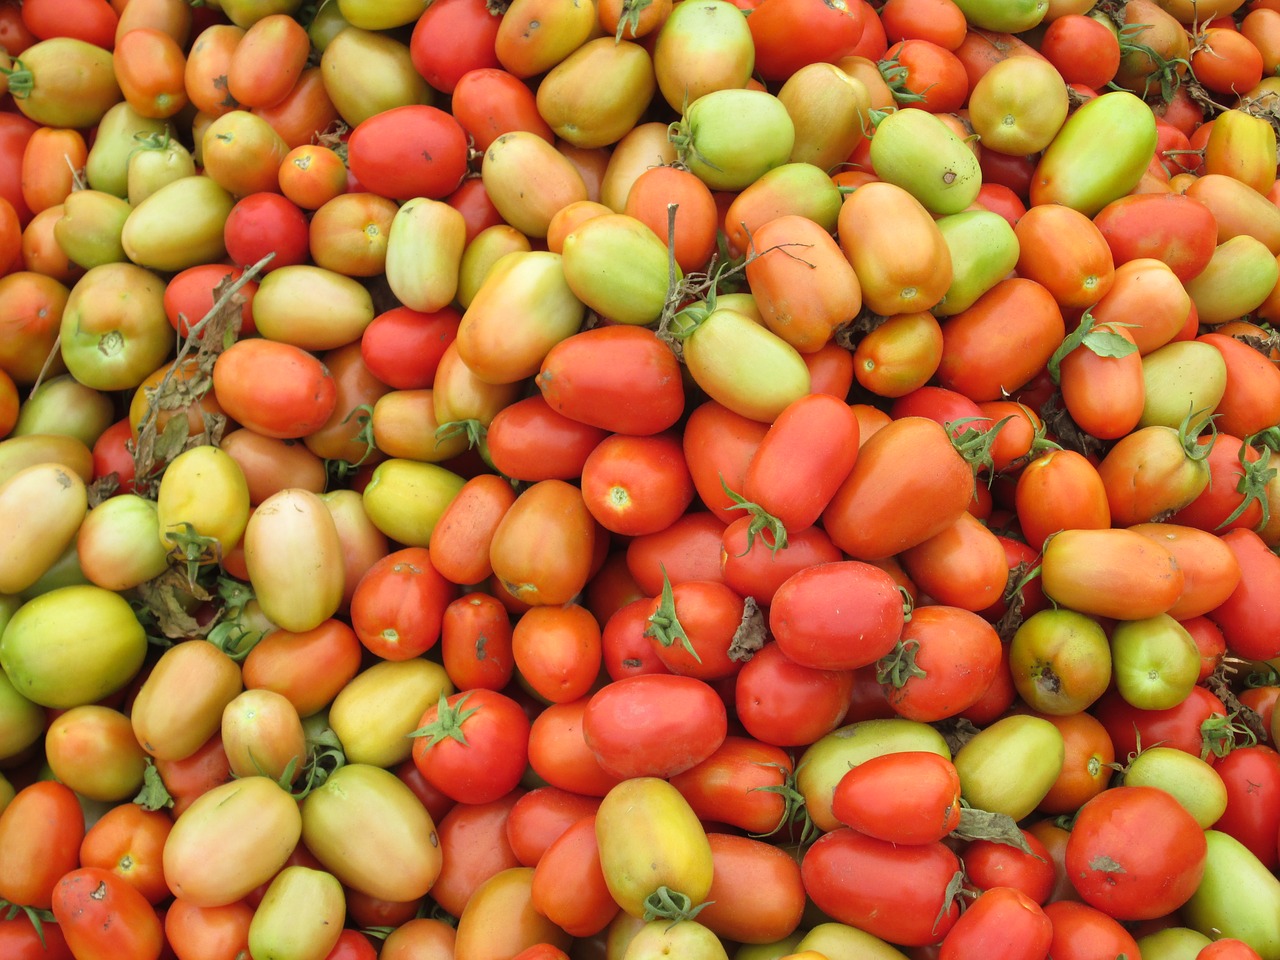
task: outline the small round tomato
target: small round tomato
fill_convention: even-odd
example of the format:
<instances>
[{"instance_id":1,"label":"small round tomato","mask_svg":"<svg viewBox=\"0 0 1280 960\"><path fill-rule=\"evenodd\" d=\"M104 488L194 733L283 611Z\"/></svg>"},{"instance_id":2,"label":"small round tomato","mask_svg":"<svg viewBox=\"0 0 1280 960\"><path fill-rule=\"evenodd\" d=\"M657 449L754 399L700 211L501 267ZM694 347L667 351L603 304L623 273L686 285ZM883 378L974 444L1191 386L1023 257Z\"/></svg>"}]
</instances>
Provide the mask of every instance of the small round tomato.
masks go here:
<instances>
[{"instance_id":1,"label":"small round tomato","mask_svg":"<svg viewBox=\"0 0 1280 960\"><path fill-rule=\"evenodd\" d=\"M766 743L782 746L804 746L814 742L834 730L843 720L847 711L854 684L853 671L818 669L801 665L788 658L777 643L767 643L740 668L735 682L734 697L738 719L749 734Z\"/></svg>"},{"instance_id":2,"label":"small round tomato","mask_svg":"<svg viewBox=\"0 0 1280 960\"><path fill-rule=\"evenodd\" d=\"M448 795L462 803L485 803L505 795L519 782L528 763L530 723L522 708L513 699L494 691L478 688L454 695L427 709L413 734L412 760L426 779Z\"/></svg>"}]
</instances>

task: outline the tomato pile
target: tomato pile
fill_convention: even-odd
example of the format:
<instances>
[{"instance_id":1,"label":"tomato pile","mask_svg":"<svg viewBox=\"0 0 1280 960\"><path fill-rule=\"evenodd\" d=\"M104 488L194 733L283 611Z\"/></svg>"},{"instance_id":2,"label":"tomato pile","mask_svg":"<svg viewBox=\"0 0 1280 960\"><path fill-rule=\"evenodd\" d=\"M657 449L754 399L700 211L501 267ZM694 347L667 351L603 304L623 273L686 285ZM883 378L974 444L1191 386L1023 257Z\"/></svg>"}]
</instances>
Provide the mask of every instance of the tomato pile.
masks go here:
<instances>
[{"instance_id":1,"label":"tomato pile","mask_svg":"<svg viewBox=\"0 0 1280 960\"><path fill-rule=\"evenodd\" d=\"M0 958L100 960L657 960L1006 960L1280 958L1280 471L1280 184L1280 0L489 0L0 0Z\"/></svg>"}]
</instances>

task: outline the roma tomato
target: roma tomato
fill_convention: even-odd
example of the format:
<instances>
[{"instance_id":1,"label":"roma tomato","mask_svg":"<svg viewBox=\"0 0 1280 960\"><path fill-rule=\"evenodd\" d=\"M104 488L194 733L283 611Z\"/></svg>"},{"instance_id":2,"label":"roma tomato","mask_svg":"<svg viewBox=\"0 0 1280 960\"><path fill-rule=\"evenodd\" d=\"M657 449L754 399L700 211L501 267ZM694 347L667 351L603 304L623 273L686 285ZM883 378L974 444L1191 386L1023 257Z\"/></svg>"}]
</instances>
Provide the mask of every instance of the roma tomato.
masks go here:
<instances>
[{"instance_id":1,"label":"roma tomato","mask_svg":"<svg viewBox=\"0 0 1280 960\"><path fill-rule=\"evenodd\" d=\"M456 588L437 571L426 548L410 547L389 554L369 568L356 586L351 603L351 620L357 636L365 647L384 660L401 660L419 656L436 645L440 635L441 623L446 606L454 599Z\"/></svg>"},{"instance_id":2,"label":"roma tomato","mask_svg":"<svg viewBox=\"0 0 1280 960\"><path fill-rule=\"evenodd\" d=\"M770 629L781 650L795 663L819 669L836 670L851 669L873 663L891 651L901 635L905 621L903 599L895 580L884 570L862 561L843 561L804 569L779 586L769 610Z\"/></svg>"},{"instance_id":3,"label":"roma tomato","mask_svg":"<svg viewBox=\"0 0 1280 960\"><path fill-rule=\"evenodd\" d=\"M924 722L935 722L960 713L978 701L986 692L1002 664L1000 639L994 628L977 614L955 606L931 605L917 608L904 626L895 649L879 661L878 670L889 703L900 716Z\"/></svg>"},{"instance_id":4,"label":"roma tomato","mask_svg":"<svg viewBox=\"0 0 1280 960\"><path fill-rule=\"evenodd\" d=\"M58 881L78 865L80 848L85 832L84 819L74 792L68 787L54 781L39 781L20 790L0 814L0 896L10 903L47 911L51 906Z\"/></svg>"},{"instance_id":5,"label":"roma tomato","mask_svg":"<svg viewBox=\"0 0 1280 960\"><path fill-rule=\"evenodd\" d=\"M710 685L696 678L652 673L624 678L608 684L590 697L582 719L582 736L604 770L617 777L671 777L709 758L727 736L727 713L723 702Z\"/></svg>"},{"instance_id":6,"label":"roma tomato","mask_svg":"<svg viewBox=\"0 0 1280 960\"><path fill-rule=\"evenodd\" d=\"M122 878L101 868L85 867L64 874L54 891L52 907L55 918L75 956L84 960L98 960L126 956L143 960L159 960L164 944L163 928L159 917L144 896Z\"/></svg>"},{"instance_id":7,"label":"roma tomato","mask_svg":"<svg viewBox=\"0 0 1280 960\"><path fill-rule=\"evenodd\" d=\"M458 186L466 170L467 154L466 135L458 121L440 109L425 105L411 104L384 111L362 121L351 132L348 142L348 160L352 173L364 188L389 199L405 200L415 197L442 199Z\"/></svg>"},{"instance_id":8,"label":"roma tomato","mask_svg":"<svg viewBox=\"0 0 1280 960\"><path fill-rule=\"evenodd\" d=\"M1119 920L1150 919L1168 914L1184 904L1196 890L1204 870L1207 848L1203 829L1171 795L1153 787L1123 786L1104 791L1085 804L1077 814L1067 846L1066 865L1069 877L1085 901Z\"/></svg>"},{"instance_id":9,"label":"roma tomato","mask_svg":"<svg viewBox=\"0 0 1280 960\"><path fill-rule=\"evenodd\" d=\"M1059 449L1051 451L1031 461L1019 474L1015 491L1015 506L1021 530L1028 544L1038 549L1044 546L1049 537L1061 530L1104 529L1111 526L1111 518L1104 485L1095 466L1084 456L1076 451Z\"/></svg>"},{"instance_id":10,"label":"roma tomato","mask_svg":"<svg viewBox=\"0 0 1280 960\"><path fill-rule=\"evenodd\" d=\"M546 480L536 483L519 495L497 524L490 543L490 561L495 574L515 597L526 603L555 605L568 602L583 589L591 573L597 533L596 523L587 509L580 490L561 480Z\"/></svg>"},{"instance_id":11,"label":"roma tomato","mask_svg":"<svg viewBox=\"0 0 1280 960\"><path fill-rule=\"evenodd\" d=\"M781 790L792 775L794 764L784 749L746 737L731 735L704 761L670 779L701 820L728 824L757 835L771 834L788 825L788 812Z\"/></svg>"},{"instance_id":12,"label":"roma tomato","mask_svg":"<svg viewBox=\"0 0 1280 960\"><path fill-rule=\"evenodd\" d=\"M866 835L895 844L925 844L939 841L959 825L961 813L959 776L950 760L933 753L908 751L871 758L851 769L837 784L832 803L832 813L844 824Z\"/></svg>"},{"instance_id":13,"label":"roma tomato","mask_svg":"<svg viewBox=\"0 0 1280 960\"><path fill-rule=\"evenodd\" d=\"M1206 614L1223 632L1229 649L1237 655L1251 659L1267 659L1280 655L1273 626L1277 613L1271 602L1273 583L1280 582L1280 564L1271 562L1274 557L1258 535L1249 530L1238 529L1222 534L1221 539L1235 556L1242 575L1235 588L1225 600Z\"/></svg>"},{"instance_id":14,"label":"roma tomato","mask_svg":"<svg viewBox=\"0 0 1280 960\"><path fill-rule=\"evenodd\" d=\"M788 746L807 746L834 730L843 720L848 710L855 680L853 671L816 669L798 664L788 658L777 643L767 643L739 669L734 690L734 701L738 718L749 734L766 743Z\"/></svg>"}]
</instances>

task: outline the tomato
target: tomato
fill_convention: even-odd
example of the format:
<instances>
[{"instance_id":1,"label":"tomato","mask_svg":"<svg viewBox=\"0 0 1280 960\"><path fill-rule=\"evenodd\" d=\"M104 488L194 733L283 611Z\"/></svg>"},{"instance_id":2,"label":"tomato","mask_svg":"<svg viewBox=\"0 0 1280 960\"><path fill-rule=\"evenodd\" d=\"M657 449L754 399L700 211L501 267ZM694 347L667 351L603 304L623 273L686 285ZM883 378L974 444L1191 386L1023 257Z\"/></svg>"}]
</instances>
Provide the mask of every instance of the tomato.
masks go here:
<instances>
[{"instance_id":1,"label":"tomato","mask_svg":"<svg viewBox=\"0 0 1280 960\"><path fill-rule=\"evenodd\" d=\"M0 865L4 866L0 883L0 897L13 904L48 910L56 894L56 885L60 878L78 865L79 849L85 833L84 820L74 793L70 788L54 781L38 781L19 791L0 813Z\"/></svg>"},{"instance_id":2,"label":"tomato","mask_svg":"<svg viewBox=\"0 0 1280 960\"><path fill-rule=\"evenodd\" d=\"M591 696L582 719L582 734L601 767L612 775L622 777L673 776L705 760L721 745L727 733L727 716L724 704L710 685L694 677L654 674L627 677L610 683Z\"/></svg>"},{"instance_id":3,"label":"tomato","mask_svg":"<svg viewBox=\"0 0 1280 960\"><path fill-rule=\"evenodd\" d=\"M618 912L619 907L610 894L601 865L595 827L596 817L594 812L578 819L553 841L536 863L531 892L534 907L567 933L577 937L589 937L603 930Z\"/></svg>"},{"instance_id":4,"label":"tomato","mask_svg":"<svg viewBox=\"0 0 1280 960\"><path fill-rule=\"evenodd\" d=\"M551 702L575 701L588 693L599 675L601 666L601 629L594 617L584 606L569 605L533 607L520 616L512 633L513 656L521 677L537 695Z\"/></svg>"},{"instance_id":5,"label":"tomato","mask_svg":"<svg viewBox=\"0 0 1280 960\"><path fill-rule=\"evenodd\" d=\"M305 799L301 815L303 843L346 886L389 901L404 902L420 898L430 888L441 869L441 851L432 816L408 787L390 771L365 764L349 763L335 772ZM364 824L358 849L348 846L349 830L357 822Z\"/></svg>"},{"instance_id":6,"label":"tomato","mask_svg":"<svg viewBox=\"0 0 1280 960\"><path fill-rule=\"evenodd\" d=\"M155 960L160 957L164 941L161 921L143 895L116 875L99 868L85 867L65 873L55 888L52 907L55 918L75 956L95 960L126 955L144 960Z\"/></svg>"},{"instance_id":7,"label":"tomato","mask_svg":"<svg viewBox=\"0 0 1280 960\"><path fill-rule=\"evenodd\" d=\"M833 731L843 720L848 709L854 678L852 670L819 669L802 665L791 660L777 643L768 643L740 667L735 686L735 702L738 719L749 734L766 743L788 746L805 746Z\"/></svg>"},{"instance_id":8,"label":"tomato","mask_svg":"<svg viewBox=\"0 0 1280 960\"><path fill-rule=\"evenodd\" d=\"M1280 572L1280 567L1270 562L1272 555L1260 538L1250 530L1230 530L1220 538L1235 556L1242 575L1236 587L1224 601L1206 614L1222 630L1230 650L1240 656L1263 659L1275 656L1273 637L1269 626L1275 614L1266 598L1270 595L1268 585Z\"/></svg>"},{"instance_id":9,"label":"tomato","mask_svg":"<svg viewBox=\"0 0 1280 960\"><path fill-rule=\"evenodd\" d=\"M440 663L422 657L399 661L377 661L362 671L340 691L329 709L328 722L342 743L349 761L389 767L410 760L413 742L408 736L416 727L423 713L455 689Z\"/></svg>"},{"instance_id":10,"label":"tomato","mask_svg":"<svg viewBox=\"0 0 1280 960\"><path fill-rule=\"evenodd\" d=\"M1057 716L1069 716L1087 708L1105 692L1111 676L1111 653L1106 633L1094 619L1066 608L1036 612L1025 620L1014 635L1010 648L1010 666L1014 684L1022 698L1035 710Z\"/></svg>"},{"instance_id":11,"label":"tomato","mask_svg":"<svg viewBox=\"0 0 1280 960\"><path fill-rule=\"evenodd\" d=\"M624 780L605 795L596 816L596 834L601 864L610 894L623 910L635 917L650 911L660 912L663 892L684 903L686 910L706 900L712 882L713 860L709 842L693 811L677 790L667 782L645 775Z\"/></svg>"},{"instance_id":12,"label":"tomato","mask_svg":"<svg viewBox=\"0 0 1280 960\"><path fill-rule=\"evenodd\" d=\"M879 661L878 670L889 703L899 715L918 721L933 722L960 713L978 701L990 686L1001 663L999 636L988 622L966 609L941 604L916 608L903 628L897 646Z\"/></svg>"},{"instance_id":13,"label":"tomato","mask_svg":"<svg viewBox=\"0 0 1280 960\"><path fill-rule=\"evenodd\" d=\"M432 899L453 916L460 915L474 892L485 880L502 870L521 865L507 840L507 827L512 810L520 795L514 791L501 798L484 804L456 804L438 821L437 830L441 845L448 855L442 861L441 871L431 889Z\"/></svg>"},{"instance_id":14,"label":"tomato","mask_svg":"<svg viewBox=\"0 0 1280 960\"><path fill-rule=\"evenodd\" d=\"M757 835L771 834L788 825L787 803L777 788L782 788L793 772L793 764L786 752L778 747L746 737L730 735L707 759L670 779L701 820L728 824Z\"/></svg>"},{"instance_id":15,"label":"tomato","mask_svg":"<svg viewBox=\"0 0 1280 960\"><path fill-rule=\"evenodd\" d=\"M380 956L390 960L419 960L442 960L454 956L455 928L443 920L424 918L416 918L408 921L390 933L384 943Z\"/></svg>"},{"instance_id":16,"label":"tomato","mask_svg":"<svg viewBox=\"0 0 1280 960\"><path fill-rule=\"evenodd\" d=\"M5 951L5 955L18 960L74 960L64 934L56 923L43 923L39 932L27 916L20 915L10 918L0 918L0 947Z\"/></svg>"},{"instance_id":17,"label":"tomato","mask_svg":"<svg viewBox=\"0 0 1280 960\"><path fill-rule=\"evenodd\" d=\"M966 845L960 852L966 873L973 884L983 890L999 887L1009 887L1017 889L1035 903L1042 905L1050 898L1054 881L1054 868L1048 849L1035 834L1023 828L1020 832L1031 853L1001 842L989 840L975 840Z\"/></svg>"},{"instance_id":18,"label":"tomato","mask_svg":"<svg viewBox=\"0 0 1280 960\"><path fill-rule=\"evenodd\" d=\"M489 458L499 472L516 480L531 482L550 479L573 480L579 478L590 454L606 436L606 431L569 418L552 409L541 395L535 395L503 408L489 425L486 437Z\"/></svg>"},{"instance_id":19,"label":"tomato","mask_svg":"<svg viewBox=\"0 0 1280 960\"><path fill-rule=\"evenodd\" d=\"M1280 421L1280 370L1262 354L1234 338L1217 333L1207 333L1198 338L1200 342L1210 343L1222 353L1227 369L1226 389L1214 412L1216 425L1225 433L1242 437L1248 437Z\"/></svg>"},{"instance_id":20,"label":"tomato","mask_svg":"<svg viewBox=\"0 0 1280 960\"><path fill-rule=\"evenodd\" d=\"M490 559L495 575L507 583L513 594L531 603L558 604L567 602L580 591L589 577L596 524L587 510L579 490L560 480L544 480L535 484L519 495L497 524L490 545ZM541 561L547 555L557 558L553 569Z\"/></svg>"},{"instance_id":21,"label":"tomato","mask_svg":"<svg viewBox=\"0 0 1280 960\"><path fill-rule=\"evenodd\" d=\"M45 739L46 759L57 778L87 798L110 802L131 799L142 787L146 756L134 737L128 717L114 709L99 705L80 705L59 715L49 726Z\"/></svg>"},{"instance_id":22,"label":"tomato","mask_svg":"<svg viewBox=\"0 0 1280 960\"><path fill-rule=\"evenodd\" d=\"M419 196L434 199L445 197L457 187L465 171L467 146L464 130L451 116L435 107L411 104L386 110L357 124L348 141L348 160L351 171L365 189L390 199L406 199Z\"/></svg>"},{"instance_id":23,"label":"tomato","mask_svg":"<svg viewBox=\"0 0 1280 960\"><path fill-rule=\"evenodd\" d=\"M801 570L783 583L776 592L769 613L770 629L781 649L789 658L802 665L822 669L851 669L874 662L892 650L903 630L904 616L902 597L891 576L878 568L860 561L844 561ZM847 601L853 595L859 598L855 604Z\"/></svg>"},{"instance_id":24,"label":"tomato","mask_svg":"<svg viewBox=\"0 0 1280 960\"><path fill-rule=\"evenodd\" d=\"M824 834L806 851L801 866L805 891L827 915L890 941L907 946L921 946L939 942L955 924L960 908L943 892L959 868L959 858L940 842L900 846L859 833L847 827ZM889 875L904 879L902 883L887 885L880 879Z\"/></svg>"},{"instance_id":25,"label":"tomato","mask_svg":"<svg viewBox=\"0 0 1280 960\"><path fill-rule=\"evenodd\" d=\"M955 754L954 762L960 777L965 800L980 809L1007 814L1017 821L1027 816L1043 799L1060 775L1065 759L1065 741L1060 731L1049 721L1034 716L1015 714L1003 718L982 729Z\"/></svg>"},{"instance_id":26,"label":"tomato","mask_svg":"<svg viewBox=\"0 0 1280 960\"><path fill-rule=\"evenodd\" d=\"M896 420L873 435L862 447L854 467L822 514L823 524L835 544L854 559L875 560L889 556L925 541L950 526L965 510L973 495L973 475L941 426L920 416ZM902 476L899 467L908 458L915 466L910 476Z\"/></svg>"},{"instance_id":27,"label":"tomato","mask_svg":"<svg viewBox=\"0 0 1280 960\"><path fill-rule=\"evenodd\" d=\"M514 659L511 647L512 630L505 607L493 597L480 593L469 593L453 601L445 608L441 628L441 654L448 673L460 690L482 687L499 691L509 682L514 671Z\"/></svg>"},{"instance_id":28,"label":"tomato","mask_svg":"<svg viewBox=\"0 0 1280 960\"><path fill-rule=\"evenodd\" d=\"M1135 532L1120 528L1092 530L1068 529L1051 538L1044 547L1041 578L1046 596L1082 613L1122 619L1140 619L1166 613L1182 593L1184 575L1168 550Z\"/></svg>"},{"instance_id":29,"label":"tomato","mask_svg":"<svg viewBox=\"0 0 1280 960\"><path fill-rule=\"evenodd\" d=\"M533 869L528 867L513 867L499 872L479 886L459 918L454 955L461 960L475 960L487 956L523 956L524 952L542 943L558 950L569 946L571 937L536 910L532 900Z\"/></svg>"},{"instance_id":30,"label":"tomato","mask_svg":"<svg viewBox=\"0 0 1280 960\"><path fill-rule=\"evenodd\" d=\"M1050 949L1054 957L1060 957L1064 960L1083 960L1087 957L1108 956L1140 956L1137 944L1132 935L1115 920L1103 912L1086 904L1072 901L1058 901L1046 905L1044 909L1053 926L1053 939Z\"/></svg>"},{"instance_id":31,"label":"tomato","mask_svg":"<svg viewBox=\"0 0 1280 960\"><path fill-rule=\"evenodd\" d=\"M1172 794L1203 828L1213 826L1221 817L1229 802L1228 790L1218 770L1201 759L1176 748L1154 746L1145 749L1129 763L1124 775L1124 782L1131 786L1153 786Z\"/></svg>"},{"instance_id":32,"label":"tomato","mask_svg":"<svg viewBox=\"0 0 1280 960\"><path fill-rule=\"evenodd\" d=\"M1126 701L1140 709L1157 710L1175 706L1186 698L1198 678L1200 666L1199 650L1189 633L1175 620L1165 613L1150 618L1125 621L1116 625L1111 634L1113 680L1117 690Z\"/></svg>"},{"instance_id":33,"label":"tomato","mask_svg":"<svg viewBox=\"0 0 1280 960\"><path fill-rule=\"evenodd\" d=\"M1276 849L1276 839L1280 824L1280 817L1270 799L1280 790L1280 756L1272 748L1259 744L1237 747L1213 766L1226 788L1226 809L1212 825L1214 829L1230 835L1246 847L1267 869L1274 869L1280 859Z\"/></svg>"},{"instance_id":34,"label":"tomato","mask_svg":"<svg viewBox=\"0 0 1280 960\"><path fill-rule=\"evenodd\" d=\"M1187 811L1169 794L1152 787L1122 786L1105 791L1086 803L1078 813L1067 845L1066 866L1072 881L1086 902L1119 919L1148 919L1165 915L1185 903L1198 886L1207 859L1204 832Z\"/></svg>"},{"instance_id":35,"label":"tomato","mask_svg":"<svg viewBox=\"0 0 1280 960\"><path fill-rule=\"evenodd\" d=\"M832 812L840 822L870 837L902 845L928 844L939 841L960 824L960 778L949 760L929 752L901 752L868 759L845 774L837 784L832 803Z\"/></svg>"},{"instance_id":36,"label":"tomato","mask_svg":"<svg viewBox=\"0 0 1280 960\"><path fill-rule=\"evenodd\" d=\"M631 536L656 533L666 528L683 514L694 497L694 486L679 439L670 433L644 437L616 434L603 439L587 457L581 469L582 487L587 508L603 527L612 532Z\"/></svg>"},{"instance_id":37,"label":"tomato","mask_svg":"<svg viewBox=\"0 0 1280 960\"><path fill-rule=\"evenodd\" d=\"M264 435L281 439L300 438L319 428L331 415L336 404L336 386L331 375L315 356L294 345L265 339L239 340L220 355L214 366L214 389L220 403L232 418Z\"/></svg>"},{"instance_id":38,"label":"tomato","mask_svg":"<svg viewBox=\"0 0 1280 960\"><path fill-rule=\"evenodd\" d=\"M1220 432L1211 440L1201 437L1198 442L1211 448L1203 458L1209 473L1209 484L1190 502L1168 518L1177 523L1215 532L1254 528L1261 521L1263 502L1257 494L1259 472L1265 468L1255 447L1226 432Z\"/></svg>"},{"instance_id":39,"label":"tomato","mask_svg":"<svg viewBox=\"0 0 1280 960\"><path fill-rule=\"evenodd\" d=\"M1052 922L1047 918L1037 903L1020 891L1010 887L998 886L986 890L971 904L949 933L939 952L939 958L1002 957L1018 960L1046 955L1053 938Z\"/></svg>"},{"instance_id":40,"label":"tomato","mask_svg":"<svg viewBox=\"0 0 1280 960\"><path fill-rule=\"evenodd\" d=\"M1187 925L1212 936L1243 940L1260 954L1274 949L1280 938L1280 930L1274 919L1273 908L1280 893L1280 886L1273 875L1240 843L1221 831L1211 830L1205 832L1209 852L1205 860L1204 879L1184 907Z\"/></svg>"},{"instance_id":41,"label":"tomato","mask_svg":"<svg viewBox=\"0 0 1280 960\"><path fill-rule=\"evenodd\" d=\"M454 695L427 709L412 736L414 762L425 778L455 800L466 803L484 803L501 797L514 787L524 772L528 755L529 720L516 702L503 694L481 688Z\"/></svg>"}]
</instances>

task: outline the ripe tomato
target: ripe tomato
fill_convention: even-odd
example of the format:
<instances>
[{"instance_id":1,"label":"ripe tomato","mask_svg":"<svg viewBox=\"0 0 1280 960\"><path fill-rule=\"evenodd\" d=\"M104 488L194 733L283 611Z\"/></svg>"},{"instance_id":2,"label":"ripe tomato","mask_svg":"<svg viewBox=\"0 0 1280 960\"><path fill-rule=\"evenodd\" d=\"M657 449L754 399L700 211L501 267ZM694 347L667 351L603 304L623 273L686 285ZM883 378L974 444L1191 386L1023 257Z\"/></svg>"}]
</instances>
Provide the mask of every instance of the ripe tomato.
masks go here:
<instances>
[{"instance_id":1,"label":"ripe tomato","mask_svg":"<svg viewBox=\"0 0 1280 960\"><path fill-rule=\"evenodd\" d=\"M1213 766L1226 786L1227 800L1226 810L1213 825L1213 829L1229 834L1250 850L1267 869L1274 870L1280 861L1280 855L1277 851L1277 836L1280 831L1280 810L1275 801L1280 785L1280 754L1268 746L1258 744L1235 748Z\"/></svg>"},{"instance_id":2,"label":"ripe tomato","mask_svg":"<svg viewBox=\"0 0 1280 960\"><path fill-rule=\"evenodd\" d=\"M610 683L591 696L582 719L582 736L604 770L617 777L671 777L705 760L722 744L727 733L727 708L711 686L696 678L662 674L630 676Z\"/></svg>"},{"instance_id":3,"label":"ripe tomato","mask_svg":"<svg viewBox=\"0 0 1280 960\"><path fill-rule=\"evenodd\" d=\"M512 649L516 667L521 677L537 695L551 702L575 701L588 693L601 671L601 629L593 615L584 607L573 604L562 605L533 607L521 615L512 632Z\"/></svg>"},{"instance_id":4,"label":"ripe tomato","mask_svg":"<svg viewBox=\"0 0 1280 960\"><path fill-rule=\"evenodd\" d=\"M347 142L349 167L364 189L390 199L402 200L418 197L440 199L451 193L460 183L466 170L467 146L465 130L450 114L431 106L410 104L381 112L357 124Z\"/></svg>"},{"instance_id":5,"label":"ripe tomato","mask_svg":"<svg viewBox=\"0 0 1280 960\"><path fill-rule=\"evenodd\" d=\"M942 839L959 825L961 814L959 776L950 760L929 752L900 752L871 758L851 769L836 785L831 811L840 822L866 835L892 843L909 845L933 843Z\"/></svg>"},{"instance_id":6,"label":"ripe tomato","mask_svg":"<svg viewBox=\"0 0 1280 960\"><path fill-rule=\"evenodd\" d=\"M692 580L720 580L720 551L725 526L714 514L688 511L663 531L633 538L626 548L627 566L638 587L650 598L661 593L664 574L672 585Z\"/></svg>"},{"instance_id":7,"label":"ripe tomato","mask_svg":"<svg viewBox=\"0 0 1280 960\"><path fill-rule=\"evenodd\" d=\"M693 767L670 778L670 783L677 788L701 820L726 824L757 835L772 834L788 825L788 806L782 792L793 773L794 764L784 749L748 737L730 735L709 757Z\"/></svg>"},{"instance_id":8,"label":"ripe tomato","mask_svg":"<svg viewBox=\"0 0 1280 960\"><path fill-rule=\"evenodd\" d=\"M139 960L159 960L164 944L162 924L154 909L141 893L120 877L101 868L83 867L63 874L54 890L52 907L55 918L75 956L84 960L103 960L124 956L135 957Z\"/></svg>"},{"instance_id":9,"label":"ripe tomato","mask_svg":"<svg viewBox=\"0 0 1280 960\"><path fill-rule=\"evenodd\" d=\"M352 625L362 644L384 660L401 660L419 656L434 646L439 638L444 609L454 598L456 590L436 569L426 548L410 547L388 554L367 570L357 585L351 601Z\"/></svg>"},{"instance_id":10,"label":"ripe tomato","mask_svg":"<svg viewBox=\"0 0 1280 960\"><path fill-rule=\"evenodd\" d=\"M875 662L892 650L904 628L903 598L892 576L877 567L858 561L842 561L809 568L796 573L778 588L769 611L769 627L781 650L794 662L817 669L838 670L851 669Z\"/></svg>"},{"instance_id":11,"label":"ripe tomato","mask_svg":"<svg viewBox=\"0 0 1280 960\"><path fill-rule=\"evenodd\" d=\"M972 884L984 890L996 887L1012 887L1019 890L1034 902L1042 905L1050 899L1055 880L1055 868L1047 846L1033 833L1023 828L1021 833L1030 853L1002 842L987 840L976 840L969 843L960 851L965 870Z\"/></svg>"},{"instance_id":12,"label":"ripe tomato","mask_svg":"<svg viewBox=\"0 0 1280 960\"><path fill-rule=\"evenodd\" d=\"M880 677L889 703L900 716L923 722L935 722L960 713L978 701L989 687L1002 664L1000 637L988 622L969 610L953 606L931 605L916 608L902 629L897 647L879 661Z\"/></svg>"},{"instance_id":13,"label":"ripe tomato","mask_svg":"<svg viewBox=\"0 0 1280 960\"><path fill-rule=\"evenodd\" d=\"M743 943L772 943L791 934L798 926L805 907L806 898L799 865L787 851L758 839L722 833L709 833L707 837L712 852L713 874L706 908L699 912L698 921L721 937Z\"/></svg>"},{"instance_id":14,"label":"ripe tomato","mask_svg":"<svg viewBox=\"0 0 1280 960\"><path fill-rule=\"evenodd\" d=\"M987 889L971 904L946 937L939 951L939 960L964 960L968 958L989 957L993 960L1032 960L1047 955L1053 936L1052 923L1037 903L1020 890L1006 886L995 886Z\"/></svg>"},{"instance_id":15,"label":"ripe tomato","mask_svg":"<svg viewBox=\"0 0 1280 960\"><path fill-rule=\"evenodd\" d=\"M476 889L485 881L502 870L522 865L507 839L507 827L513 808L522 795L519 791L512 791L500 798L481 804L458 803L436 825L441 847L450 854L443 859L441 871L431 889L432 899L451 915L459 916Z\"/></svg>"},{"instance_id":16,"label":"ripe tomato","mask_svg":"<svg viewBox=\"0 0 1280 960\"><path fill-rule=\"evenodd\" d=\"M58 881L79 864L79 849L85 833L84 819L75 795L70 788L54 781L39 781L20 790L0 814L0 897L10 903L45 910L50 908Z\"/></svg>"},{"instance_id":17,"label":"ripe tomato","mask_svg":"<svg viewBox=\"0 0 1280 960\"><path fill-rule=\"evenodd\" d=\"M593 811L575 821L547 847L544 853L536 862L531 891L532 901L537 910L566 932L576 937L591 937L604 929L620 909L610 894L601 865L595 827L596 818Z\"/></svg>"},{"instance_id":18,"label":"ripe tomato","mask_svg":"<svg viewBox=\"0 0 1280 960\"><path fill-rule=\"evenodd\" d=\"M478 688L454 695L427 709L413 734L412 760L426 779L447 795L462 803L485 803L499 798L514 788L523 775L528 761L530 721L517 702L499 692Z\"/></svg>"},{"instance_id":19,"label":"ripe tomato","mask_svg":"<svg viewBox=\"0 0 1280 960\"><path fill-rule=\"evenodd\" d=\"M495 527L490 544L490 560L495 574L519 600L532 604L559 604L569 602L585 585L591 572L597 537L597 525L586 508L580 490L563 481L552 479L537 482L520 494Z\"/></svg>"},{"instance_id":20,"label":"ripe tomato","mask_svg":"<svg viewBox=\"0 0 1280 960\"><path fill-rule=\"evenodd\" d=\"M755 452L770 426L743 416L711 399L696 407L686 422L682 440L684 451L699 498L723 525L737 519L736 502L724 489L741 490L745 484L745 475Z\"/></svg>"},{"instance_id":21,"label":"ripe tomato","mask_svg":"<svg viewBox=\"0 0 1280 960\"><path fill-rule=\"evenodd\" d=\"M734 690L734 701L738 719L750 735L766 743L784 746L805 746L833 731L845 718L853 688L853 671L817 669L796 663L786 656L777 643L767 643L739 669Z\"/></svg>"},{"instance_id":22,"label":"ripe tomato","mask_svg":"<svg viewBox=\"0 0 1280 960\"><path fill-rule=\"evenodd\" d=\"M1171 795L1154 787L1122 786L1101 792L1081 808L1075 819L1066 851L1066 867L1071 880L1086 902L1121 920L1152 919L1174 911L1194 893L1203 871L1207 849L1203 829Z\"/></svg>"}]
</instances>

